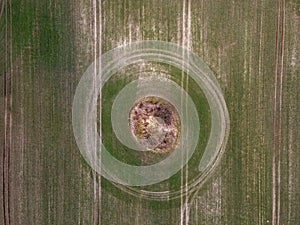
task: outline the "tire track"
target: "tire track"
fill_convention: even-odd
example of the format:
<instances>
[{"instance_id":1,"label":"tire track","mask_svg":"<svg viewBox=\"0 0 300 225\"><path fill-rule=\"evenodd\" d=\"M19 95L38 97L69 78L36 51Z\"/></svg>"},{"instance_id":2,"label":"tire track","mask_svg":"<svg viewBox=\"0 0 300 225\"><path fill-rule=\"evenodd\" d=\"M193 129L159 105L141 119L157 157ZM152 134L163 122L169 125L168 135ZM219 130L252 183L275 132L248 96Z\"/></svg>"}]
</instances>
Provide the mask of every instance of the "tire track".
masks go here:
<instances>
[{"instance_id":1,"label":"tire track","mask_svg":"<svg viewBox=\"0 0 300 225\"><path fill-rule=\"evenodd\" d=\"M0 12L0 18L1 18L4 11L5 3L6 5L6 0L2 0Z\"/></svg>"},{"instance_id":2,"label":"tire track","mask_svg":"<svg viewBox=\"0 0 300 225\"><path fill-rule=\"evenodd\" d=\"M9 122L10 120L9 127L10 132L9 135L9 142L8 161L8 224L11 224L11 207L10 202L11 190L10 186L11 166L11 159L12 139L12 126L13 116L12 112L13 104L13 64L12 53L13 55L12 46L12 0L10 0L9 3L9 16L10 14L9 30L10 34L9 35L10 43L9 48L10 60L10 68L9 66L10 74L10 85L9 83L10 89L10 109Z\"/></svg>"},{"instance_id":3,"label":"tire track","mask_svg":"<svg viewBox=\"0 0 300 225\"><path fill-rule=\"evenodd\" d=\"M277 196L278 194L277 201L277 224L280 224L280 198L281 178L280 163L281 153L280 155L281 147L281 137L282 117L282 102L283 82L283 78L284 58L284 50L285 20L285 0L282 0L282 6L281 27L281 61L280 66L279 87L279 108L278 129L278 134L277 132L278 137L277 158L278 156L277 173Z\"/></svg>"},{"instance_id":4,"label":"tire track","mask_svg":"<svg viewBox=\"0 0 300 225\"><path fill-rule=\"evenodd\" d=\"M181 169L181 186L180 201L181 203L180 224L183 225L183 224L185 220L185 224L188 224L188 165L185 165L185 170ZM190 50L190 1L183 0L182 11L182 42L182 46ZM187 92L188 90L188 76L185 77L185 67L186 66L182 65L181 86L182 87L181 98L182 99L187 97L183 89L184 83L185 78L186 80L186 86L185 88ZM187 113L187 105L182 105L181 103L181 109L182 111L184 106ZM189 61L189 58L186 59L186 56L184 51L183 54L183 59ZM184 186L185 192L184 194L183 188ZM182 165L184 165L184 163L182 160ZM184 152L181 153L184 154ZM183 156L182 159L184 158Z\"/></svg>"},{"instance_id":5,"label":"tire track","mask_svg":"<svg viewBox=\"0 0 300 225\"><path fill-rule=\"evenodd\" d=\"M102 4L101 0L93 0L93 20L94 18L93 26L93 30L94 38L93 36L94 41L93 45L94 51L94 60L95 62L100 54L101 56L101 47L102 49L101 40L102 42L101 32L102 26L101 28L102 23L101 4ZM93 223L94 225L101 224L101 176L99 175L94 171L93 172L93 181L94 185L93 190ZM101 64L100 60L97 64L96 62L94 66L94 71L96 71L94 75L94 89L97 90L99 85L96 83L97 72L101 70ZM100 137L102 136L102 132L100 127L99 131ZM100 93L100 106L102 101L101 92ZM96 116L100 118L101 118L101 110L99 110L100 114ZM97 125L96 123L94 129L97 131ZM95 136L95 147L96 145L96 138ZM98 132L95 132L96 136ZM95 155L94 155L95 158L97 156ZM96 153L96 149L94 152Z\"/></svg>"},{"instance_id":6,"label":"tire track","mask_svg":"<svg viewBox=\"0 0 300 225\"><path fill-rule=\"evenodd\" d=\"M6 219L6 182L5 175L6 177L5 171L6 153L7 149L6 148L6 137L7 129L6 131L7 117L7 109L6 104L7 106L6 88L6 71L4 71L3 86L4 95L3 93L4 102L3 109L4 107L4 133L3 146L2 163L3 161L2 168L2 192L3 198L2 196L3 218L3 224L5 225L7 224Z\"/></svg>"},{"instance_id":7,"label":"tire track","mask_svg":"<svg viewBox=\"0 0 300 225\"><path fill-rule=\"evenodd\" d=\"M99 25L99 45L98 47L99 55L102 55L102 0L98 0L99 4L99 13L98 17ZM101 175L97 175L98 177L98 216L97 220L98 224L101 224L101 208L102 198L102 194L101 183L102 185L101 179ZM100 92L99 95L100 107L102 104L102 92ZM101 126L98 132L99 132L99 136L102 140L102 131ZM102 110L99 110L99 115L98 115L101 121L102 115ZM102 67L101 60L99 60L99 68L101 68ZM100 153L101 151L101 146L100 148ZM100 84L101 86L101 83ZM101 158L100 159L101 161Z\"/></svg>"},{"instance_id":8,"label":"tire track","mask_svg":"<svg viewBox=\"0 0 300 225\"><path fill-rule=\"evenodd\" d=\"M98 223L98 197L97 191L98 191L97 177L97 173L94 171L92 171L93 177L93 205L92 209L93 211L92 216L93 214L92 222L93 220L93 225L97 225ZM98 52L97 44L98 38L97 19L97 0L93 0L93 4L92 2L93 8L93 20L94 18L93 25L93 35L94 33L93 41L94 57L94 61L96 61L97 57L97 50ZM95 73L93 75L93 87L91 87L95 90L97 90L97 84L96 80L97 72L97 63L95 63L94 68ZM94 154L93 157L96 157L96 149L93 150ZM94 128L97 131L97 125L95 123ZM96 136L94 139L95 141L96 142ZM94 134L97 135L97 132ZM93 144L96 146L96 143Z\"/></svg>"},{"instance_id":9,"label":"tire track","mask_svg":"<svg viewBox=\"0 0 300 225\"><path fill-rule=\"evenodd\" d=\"M186 200L187 196L184 194L182 186L183 188L184 184L184 171L185 170L181 169L180 174L180 219L180 225L183 225L184 218L185 212L184 214ZM186 31L185 33L186 27L186 11L185 0L183 0L182 11L182 30L181 37L182 35L181 44L184 48L185 47L186 37ZM184 70L184 65L182 65L181 72L181 82L180 87L182 87L183 87L185 77ZM181 102L180 110L183 111L183 107L184 107L182 104L184 96L184 93L183 88L182 88L181 95L180 94ZM183 156L184 152L182 152L181 159L181 165L185 164L184 163L183 160ZM185 61L185 55L183 50L182 55L182 57Z\"/></svg>"},{"instance_id":10,"label":"tire track","mask_svg":"<svg viewBox=\"0 0 300 225\"><path fill-rule=\"evenodd\" d=\"M274 87L273 110L273 133L272 156L272 225L280 224L280 188L281 182L280 178L281 174L280 161L281 151L281 139L282 99L283 77L283 71L284 49L284 36L285 28L284 30L285 20L285 0L278 0L277 3L276 29L275 36L275 57L274 80Z\"/></svg>"},{"instance_id":11,"label":"tire track","mask_svg":"<svg viewBox=\"0 0 300 225\"><path fill-rule=\"evenodd\" d=\"M275 225L276 215L276 168L275 170L276 164L276 153L275 155L276 149L276 145L275 141L276 137L276 125L277 109L276 105L277 101L277 80L278 62L278 58L279 40L278 42L279 34L279 26L280 4L280 0L278 0L277 3L277 15L276 22L275 43L275 59L274 80L274 88L273 109L273 134L272 155L272 225Z\"/></svg>"},{"instance_id":12,"label":"tire track","mask_svg":"<svg viewBox=\"0 0 300 225\"><path fill-rule=\"evenodd\" d=\"M7 145L7 70L6 72L7 64L7 13L7 9L4 9L5 6L3 2L3 7L1 12L1 16L3 12L5 13L4 32L4 43L3 50L4 48L3 56L4 54L3 67L4 65L3 72L3 97L4 103L3 107L4 111L4 131L3 148L2 161L3 159L2 170L2 195L3 219L3 225L7 225L7 220L8 214L6 206L7 205L6 198L7 200L6 191L6 168L7 150L8 152Z\"/></svg>"},{"instance_id":13,"label":"tire track","mask_svg":"<svg viewBox=\"0 0 300 225\"><path fill-rule=\"evenodd\" d=\"M3 225L11 225L11 199L10 201L11 194L11 161L12 139L12 131L13 115L12 111L13 105L13 72L12 65L13 61L12 56L12 4L11 0L10 0L8 4L2 3L1 15L4 11L5 15L3 26L3 38L4 42L3 49L3 86L3 99L4 121L3 125L4 127L3 148L2 161L3 159L2 170L2 193L3 197L2 201L3 213Z\"/></svg>"},{"instance_id":14,"label":"tire track","mask_svg":"<svg viewBox=\"0 0 300 225\"><path fill-rule=\"evenodd\" d=\"M189 169L188 164L186 164L185 175L185 194L186 192L185 201L185 224L188 225L189 221L189 193L188 176L189 178L188 169ZM185 47L190 51L191 49L191 38L192 40L191 31L191 0L188 0L187 3L187 30L186 32L187 42ZM188 93L189 81L189 77L187 74L186 79L186 88L185 86L186 92L186 97L185 95L186 100L186 102L188 97L189 91ZM185 105L186 115L188 115L188 113L189 109L188 109L187 105ZM188 55L187 61L190 62L189 55ZM189 136L188 132L186 135ZM187 154L186 152L186 156L187 158Z\"/></svg>"}]
</instances>

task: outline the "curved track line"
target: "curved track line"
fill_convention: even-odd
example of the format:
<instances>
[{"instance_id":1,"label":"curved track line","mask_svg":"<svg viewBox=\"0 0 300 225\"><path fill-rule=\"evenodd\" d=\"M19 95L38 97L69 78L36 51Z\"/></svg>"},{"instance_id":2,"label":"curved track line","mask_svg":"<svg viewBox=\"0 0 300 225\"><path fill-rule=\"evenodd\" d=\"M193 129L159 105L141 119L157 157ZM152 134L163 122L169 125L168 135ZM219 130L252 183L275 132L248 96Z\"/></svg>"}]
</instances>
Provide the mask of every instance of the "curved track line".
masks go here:
<instances>
[{"instance_id":1,"label":"curved track line","mask_svg":"<svg viewBox=\"0 0 300 225\"><path fill-rule=\"evenodd\" d=\"M128 182L128 173L126 174L126 170L121 170L122 174L111 174L116 168L110 166L116 166L119 162L115 161L107 165L109 155L105 153L105 149L100 140L96 143L102 146L101 154L102 160L93 157L95 147L94 142L91 138L96 135L92 124L96 120L94 107L97 101L97 93L108 79L119 69L129 65L144 61L165 63L178 68L183 68L186 73L192 76L207 98L212 114L212 120L211 133L204 153L199 165L199 177L190 184L188 188L181 187L181 189L189 192L198 188L207 178L218 164L225 148L229 132L229 117L224 98L216 79L212 73L204 63L198 57L187 50L177 45L168 42L152 41L146 41L142 42L137 42L114 49L106 53L100 58L102 61L101 70L96 82L102 82L99 90L95 88L93 82L95 78L88 75L96 73L93 63L88 69L77 87L73 103L73 129L77 143L82 154L86 160L92 167L95 170L102 173L102 175L118 183L124 183ZM131 180L127 185L136 186L140 182L148 182L144 176L139 179ZM158 201L166 194L168 198L176 197L176 192L170 197L168 191L157 196L154 192L150 197L159 198ZM182 57L183 54L189 59L187 63ZM157 175L162 175L160 172L156 174L156 179L160 179ZM139 167L138 171L142 171L145 167ZM169 170L162 170L165 174ZM121 177L127 175L125 180ZM152 172L156 171L154 166ZM187 147L191 144L187 142ZM122 166L126 165L123 162Z\"/></svg>"}]
</instances>

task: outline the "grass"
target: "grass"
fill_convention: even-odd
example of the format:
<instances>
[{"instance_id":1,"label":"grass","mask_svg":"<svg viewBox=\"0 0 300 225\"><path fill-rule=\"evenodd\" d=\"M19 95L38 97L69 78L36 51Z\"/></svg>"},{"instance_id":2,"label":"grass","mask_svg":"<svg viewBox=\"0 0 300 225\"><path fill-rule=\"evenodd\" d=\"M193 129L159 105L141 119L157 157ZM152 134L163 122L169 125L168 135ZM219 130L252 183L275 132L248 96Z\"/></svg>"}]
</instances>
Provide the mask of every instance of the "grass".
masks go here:
<instances>
[{"instance_id":1,"label":"grass","mask_svg":"<svg viewBox=\"0 0 300 225\"><path fill-rule=\"evenodd\" d=\"M1 157L1 204L5 206L0 211L1 222L8 221L8 208L10 212L11 224L101 224L179 224L184 197L175 201L158 202L145 200L126 193L94 173L81 156L73 137L71 122L72 101L79 79L96 56L126 42L138 40L164 40L184 45L189 41L193 52L202 58L214 72L224 92L231 119L231 132L225 154L219 169L199 192L196 198L190 205L189 224L270 224L273 218L280 216L278 224L295 224L300 221L299 214L299 147L299 63L295 58L299 51L299 5L296 0L281 2L279 12L274 1L231 1L227 0L207 1L125 1L118 0L97 2L95 11L92 1L28 1L12 0L12 14L10 19L10 0L6 3L0 22L1 67L0 78L7 91L5 95L4 88L0 88L1 105L0 110L0 133L3 137L6 128L6 147L0 142L1 149L10 149L10 159ZM132 164L139 164L139 155L123 147L115 138L110 126L109 109L105 109L103 125L106 130L104 140L114 156ZM201 91L189 79L189 93L198 107L201 130L209 130L209 109ZM132 67L118 73L123 78L111 80L104 88L105 97L103 104L111 105L115 93L133 78L126 75L128 71L136 72L137 68ZM274 142L281 153L281 158L276 154L276 168L281 164L280 177L276 171L276 199L280 188L280 199L272 200L272 146ZM279 79L281 67L283 71L283 95L277 95L277 101L282 96L281 117L279 113L279 102L274 102L274 80ZM177 190L180 184L179 173L160 186L144 187L151 188ZM154 67L175 75L174 81L181 84L181 72L167 65L153 63ZM208 137L208 133L200 132L197 158L201 157L202 152ZM278 24L279 51L275 52L276 17L286 19ZM274 126L278 128L280 117L282 126L281 133L273 129L274 105L278 111ZM199 161L189 161L189 175L193 176L197 172L192 170ZM12 108L4 112L5 97L12 100ZM282 139L280 149L273 135ZM278 213L272 214L273 205L278 211L278 202L281 207ZM275 54L280 60L283 53L283 63L276 63ZM277 64L279 73L274 75L274 69ZM7 76L6 85L4 79L4 71ZM13 126L4 127L5 122ZM286 31L281 35L283 26ZM281 89L278 81L276 88ZM278 186L278 177L282 180ZM123 151L114 152L115 148ZM12 53L9 47L12 42ZM8 144L11 137L12 145Z\"/></svg>"}]
</instances>

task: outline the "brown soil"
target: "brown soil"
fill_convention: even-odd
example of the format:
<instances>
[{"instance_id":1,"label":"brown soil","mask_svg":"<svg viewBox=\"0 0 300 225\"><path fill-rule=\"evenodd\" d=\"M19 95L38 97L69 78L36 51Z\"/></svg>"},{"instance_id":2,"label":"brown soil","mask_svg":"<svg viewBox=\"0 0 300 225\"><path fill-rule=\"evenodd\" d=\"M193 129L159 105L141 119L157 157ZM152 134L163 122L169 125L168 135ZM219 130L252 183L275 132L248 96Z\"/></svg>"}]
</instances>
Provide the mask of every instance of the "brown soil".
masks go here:
<instances>
[{"instance_id":1,"label":"brown soil","mask_svg":"<svg viewBox=\"0 0 300 225\"><path fill-rule=\"evenodd\" d=\"M148 96L136 102L136 103L130 112L129 119L130 127L132 132L137 139L139 143L143 145L148 150L163 153L169 152L175 148L177 144L180 130L180 121L178 113L175 107L167 101L161 98L153 96Z\"/></svg>"}]
</instances>

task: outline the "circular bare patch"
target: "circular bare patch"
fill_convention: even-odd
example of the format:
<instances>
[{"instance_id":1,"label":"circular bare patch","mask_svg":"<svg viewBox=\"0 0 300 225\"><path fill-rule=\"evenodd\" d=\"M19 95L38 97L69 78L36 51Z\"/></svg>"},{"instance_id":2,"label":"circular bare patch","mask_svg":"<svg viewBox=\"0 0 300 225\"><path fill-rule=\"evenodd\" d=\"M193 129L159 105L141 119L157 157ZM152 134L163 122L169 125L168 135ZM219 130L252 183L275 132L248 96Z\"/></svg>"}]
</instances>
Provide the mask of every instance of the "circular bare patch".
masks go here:
<instances>
[{"instance_id":1,"label":"circular bare patch","mask_svg":"<svg viewBox=\"0 0 300 225\"><path fill-rule=\"evenodd\" d=\"M175 148L177 144L180 131L180 120L179 115L176 109L172 104L165 100L159 97L153 96L148 96L137 101L130 111L129 119L129 123L131 131L138 142L147 149L159 153L165 153L169 152Z\"/></svg>"}]
</instances>

